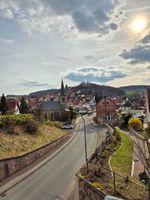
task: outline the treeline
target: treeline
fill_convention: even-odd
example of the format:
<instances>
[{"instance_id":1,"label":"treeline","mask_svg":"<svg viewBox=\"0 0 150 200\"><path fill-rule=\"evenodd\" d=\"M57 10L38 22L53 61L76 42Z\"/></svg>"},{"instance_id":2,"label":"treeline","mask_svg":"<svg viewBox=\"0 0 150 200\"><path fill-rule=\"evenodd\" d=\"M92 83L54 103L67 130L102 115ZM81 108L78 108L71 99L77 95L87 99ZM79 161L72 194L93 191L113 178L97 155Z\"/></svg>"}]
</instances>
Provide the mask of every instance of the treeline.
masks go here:
<instances>
[{"instance_id":1,"label":"treeline","mask_svg":"<svg viewBox=\"0 0 150 200\"><path fill-rule=\"evenodd\" d=\"M22 97L20 103L21 104L17 104L19 109L20 114L25 114L29 113L30 109L30 108L24 97ZM8 114L9 109L6 98L4 94L2 94L2 96L0 100L0 113L3 114Z\"/></svg>"}]
</instances>

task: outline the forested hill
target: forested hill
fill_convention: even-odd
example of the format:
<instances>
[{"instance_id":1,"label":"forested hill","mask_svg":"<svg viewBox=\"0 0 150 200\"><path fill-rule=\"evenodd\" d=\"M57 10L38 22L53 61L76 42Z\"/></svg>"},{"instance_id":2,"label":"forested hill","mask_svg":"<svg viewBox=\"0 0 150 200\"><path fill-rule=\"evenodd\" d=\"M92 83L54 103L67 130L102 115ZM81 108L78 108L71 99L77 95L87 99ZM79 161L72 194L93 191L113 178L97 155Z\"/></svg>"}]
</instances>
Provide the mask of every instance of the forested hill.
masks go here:
<instances>
[{"instance_id":1,"label":"forested hill","mask_svg":"<svg viewBox=\"0 0 150 200\"><path fill-rule=\"evenodd\" d=\"M70 88L75 92L80 92L84 94L97 94L95 93L102 94L104 96L121 96L125 94L123 90L122 89L108 86L95 84L93 83L82 83L77 86Z\"/></svg>"},{"instance_id":2,"label":"forested hill","mask_svg":"<svg viewBox=\"0 0 150 200\"><path fill-rule=\"evenodd\" d=\"M66 87L66 91L69 90L70 90L76 93L85 94L91 94L95 95L96 93L108 96L120 96L125 94L123 90L119 88L116 88L108 86L101 85L90 83L82 83L78 85L73 87ZM59 93L60 90L58 89L52 89L48 90L38 91L36 92L28 94L31 96L39 96L37 97L44 95L51 94L49 93L54 94Z\"/></svg>"},{"instance_id":3,"label":"forested hill","mask_svg":"<svg viewBox=\"0 0 150 200\"><path fill-rule=\"evenodd\" d=\"M34 97L38 97L49 94L55 94L59 92L59 89L48 89L50 90L45 90L34 92L29 94L29 96Z\"/></svg>"},{"instance_id":4,"label":"forested hill","mask_svg":"<svg viewBox=\"0 0 150 200\"><path fill-rule=\"evenodd\" d=\"M120 87L125 93L131 93L140 92L144 92L145 89L150 88L150 85L132 85L128 86Z\"/></svg>"}]
</instances>

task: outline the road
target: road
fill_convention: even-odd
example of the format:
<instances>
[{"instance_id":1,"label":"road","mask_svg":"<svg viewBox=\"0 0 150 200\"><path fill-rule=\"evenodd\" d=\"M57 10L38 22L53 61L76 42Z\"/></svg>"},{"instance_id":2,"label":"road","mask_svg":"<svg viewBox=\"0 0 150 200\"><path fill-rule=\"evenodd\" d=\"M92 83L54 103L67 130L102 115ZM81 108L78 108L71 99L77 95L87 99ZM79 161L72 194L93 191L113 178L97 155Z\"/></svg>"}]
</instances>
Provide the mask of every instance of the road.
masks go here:
<instances>
[{"instance_id":1,"label":"road","mask_svg":"<svg viewBox=\"0 0 150 200\"><path fill-rule=\"evenodd\" d=\"M78 125L78 129L74 132L75 136L73 140L69 143L67 147L60 152L52 159L39 169L28 177L6 192L6 194L4 197L0 197L0 200L59 200L66 199L67 195L73 186L75 178L75 174L79 169L85 162L84 142L83 123L81 119ZM85 116L86 123L87 139L87 143L88 155L90 155L94 149L96 145L98 128L92 121L92 116Z\"/></svg>"}]
</instances>

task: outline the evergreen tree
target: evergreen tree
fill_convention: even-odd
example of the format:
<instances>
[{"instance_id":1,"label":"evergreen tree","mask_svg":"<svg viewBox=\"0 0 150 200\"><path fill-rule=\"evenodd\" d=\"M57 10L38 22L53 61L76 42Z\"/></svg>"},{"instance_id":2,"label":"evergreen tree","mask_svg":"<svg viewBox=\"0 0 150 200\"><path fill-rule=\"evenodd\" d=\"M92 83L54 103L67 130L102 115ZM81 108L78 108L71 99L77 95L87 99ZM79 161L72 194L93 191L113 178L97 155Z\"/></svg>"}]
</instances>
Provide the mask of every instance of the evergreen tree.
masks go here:
<instances>
[{"instance_id":1,"label":"evergreen tree","mask_svg":"<svg viewBox=\"0 0 150 200\"><path fill-rule=\"evenodd\" d=\"M8 107L5 96L4 95L3 93L1 98L0 105L0 112L1 110L2 114L5 114L8 109Z\"/></svg>"},{"instance_id":2,"label":"evergreen tree","mask_svg":"<svg viewBox=\"0 0 150 200\"><path fill-rule=\"evenodd\" d=\"M24 97L22 97L21 100L20 109L20 113L23 114L29 113L29 107Z\"/></svg>"}]
</instances>

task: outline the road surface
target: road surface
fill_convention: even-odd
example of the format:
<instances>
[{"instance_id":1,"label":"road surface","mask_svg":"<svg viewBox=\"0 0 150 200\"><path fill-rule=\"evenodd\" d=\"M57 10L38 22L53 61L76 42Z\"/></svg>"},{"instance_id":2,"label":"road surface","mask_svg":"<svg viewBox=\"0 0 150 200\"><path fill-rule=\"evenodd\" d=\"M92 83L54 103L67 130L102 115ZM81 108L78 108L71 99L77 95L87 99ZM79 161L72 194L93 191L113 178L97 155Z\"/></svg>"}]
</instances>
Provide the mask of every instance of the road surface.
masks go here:
<instances>
[{"instance_id":1,"label":"road surface","mask_svg":"<svg viewBox=\"0 0 150 200\"><path fill-rule=\"evenodd\" d=\"M78 125L78 127L74 134L76 135L73 140L69 143L67 147L60 152L52 159L39 169L28 177L6 192L6 196L0 197L0 200L60 200L65 199L73 186L75 178L75 174L79 169L85 162L84 140L83 123L81 119ZM98 127L92 122L92 116L84 116L86 123L87 139L87 143L88 155L90 155L93 151L96 146L97 138Z\"/></svg>"}]
</instances>

